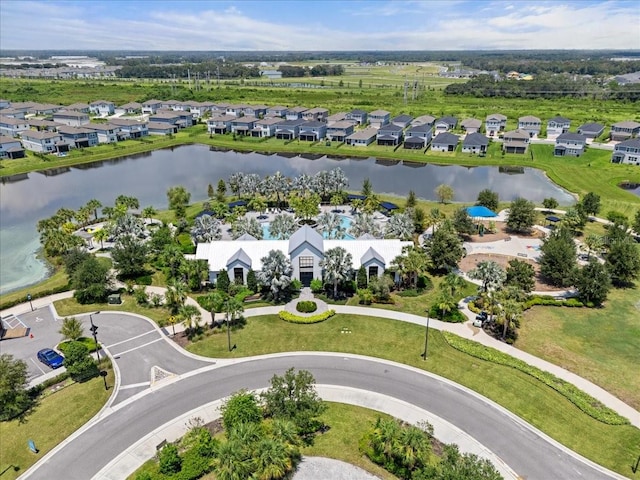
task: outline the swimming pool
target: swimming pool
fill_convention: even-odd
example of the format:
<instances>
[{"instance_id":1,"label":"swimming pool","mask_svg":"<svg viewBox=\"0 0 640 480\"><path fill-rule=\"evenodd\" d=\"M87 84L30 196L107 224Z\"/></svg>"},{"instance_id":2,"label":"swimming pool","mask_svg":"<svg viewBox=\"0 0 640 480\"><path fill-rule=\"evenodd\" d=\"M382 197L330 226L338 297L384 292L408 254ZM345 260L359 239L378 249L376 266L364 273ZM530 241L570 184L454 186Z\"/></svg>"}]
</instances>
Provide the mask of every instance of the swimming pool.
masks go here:
<instances>
[{"instance_id":1,"label":"swimming pool","mask_svg":"<svg viewBox=\"0 0 640 480\"><path fill-rule=\"evenodd\" d=\"M343 215L339 215L341 222L341 228L348 232L351 227L352 219ZM275 240L270 234L269 227L270 224L267 222L261 223L263 233L263 240ZM348 233L346 233L343 240L354 240L355 238ZM325 233L322 235L325 239L329 236Z\"/></svg>"}]
</instances>

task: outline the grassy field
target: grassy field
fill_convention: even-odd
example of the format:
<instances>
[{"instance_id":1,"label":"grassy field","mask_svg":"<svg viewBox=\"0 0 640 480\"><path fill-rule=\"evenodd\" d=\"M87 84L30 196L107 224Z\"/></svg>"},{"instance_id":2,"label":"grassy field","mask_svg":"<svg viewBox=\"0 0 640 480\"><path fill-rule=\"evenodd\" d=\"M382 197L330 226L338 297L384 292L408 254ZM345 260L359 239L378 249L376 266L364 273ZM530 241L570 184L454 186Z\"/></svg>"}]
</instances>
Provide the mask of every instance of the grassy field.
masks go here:
<instances>
[{"instance_id":1,"label":"grassy field","mask_svg":"<svg viewBox=\"0 0 640 480\"><path fill-rule=\"evenodd\" d=\"M78 303L75 298L69 298L56 301L54 305L59 315L62 317L70 316L97 311L116 311L129 312L145 316L153 320L161 325L167 320L170 315L169 311L164 308L149 308L138 305L132 295L122 294L123 303L119 305L107 304L104 303L83 305Z\"/></svg>"},{"instance_id":2,"label":"grassy field","mask_svg":"<svg viewBox=\"0 0 640 480\"><path fill-rule=\"evenodd\" d=\"M25 422L21 423L17 420L6 422L0 422L0 476L3 480L15 479L49 451L83 425L99 411L113 392L112 388L105 392L102 377L96 377L84 383L74 384L43 398L32 414L27 417ZM30 451L27 443L29 439L33 439L40 453L35 454ZM108 369L107 383L111 388L114 384L113 369Z\"/></svg>"},{"instance_id":3,"label":"grassy field","mask_svg":"<svg viewBox=\"0 0 640 480\"><path fill-rule=\"evenodd\" d=\"M468 387L497 402L565 445L598 463L626 475L632 475L628 467L635 458L640 442L640 430L630 426L611 426L601 423L586 415L561 395L531 377L513 369L473 358L450 347L438 331L430 330L428 362L423 361L421 357L424 347L424 328L416 325L371 317L338 315L325 322L302 326L283 322L276 316L250 317L245 328L232 333L232 341L238 348L228 353L226 335L221 332L190 345L187 349L194 353L212 357L240 357L270 353L292 351L329 351L373 355L431 371ZM340 334L343 328L351 329L351 335ZM639 474L630 478L640 478Z\"/></svg>"},{"instance_id":4,"label":"grassy field","mask_svg":"<svg viewBox=\"0 0 640 480\"><path fill-rule=\"evenodd\" d=\"M640 377L637 373L640 359L640 288L624 290L615 289L611 291L605 309L577 309L569 311L563 308L535 307L525 313L519 333L517 347L569 370L599 385L636 409L640 409Z\"/></svg>"}]
</instances>

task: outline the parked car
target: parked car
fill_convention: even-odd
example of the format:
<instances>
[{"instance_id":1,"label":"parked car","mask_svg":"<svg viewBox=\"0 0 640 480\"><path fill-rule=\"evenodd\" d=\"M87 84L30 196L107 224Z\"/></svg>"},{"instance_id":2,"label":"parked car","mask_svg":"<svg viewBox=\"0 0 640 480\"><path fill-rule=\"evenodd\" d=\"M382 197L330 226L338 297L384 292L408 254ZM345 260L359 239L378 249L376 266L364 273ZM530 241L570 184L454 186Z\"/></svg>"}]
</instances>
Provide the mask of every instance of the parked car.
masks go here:
<instances>
[{"instance_id":1,"label":"parked car","mask_svg":"<svg viewBox=\"0 0 640 480\"><path fill-rule=\"evenodd\" d=\"M482 311L476 316L476 320L479 320L483 322L487 320L488 319L488 315L486 311Z\"/></svg>"},{"instance_id":2,"label":"parked car","mask_svg":"<svg viewBox=\"0 0 640 480\"><path fill-rule=\"evenodd\" d=\"M64 357L55 351L49 348L38 351L37 356L38 360L53 369L58 368L62 366L64 361Z\"/></svg>"},{"instance_id":3,"label":"parked car","mask_svg":"<svg viewBox=\"0 0 640 480\"><path fill-rule=\"evenodd\" d=\"M484 323L483 320L477 318L473 320L472 325L475 327L482 327L483 323Z\"/></svg>"}]
</instances>

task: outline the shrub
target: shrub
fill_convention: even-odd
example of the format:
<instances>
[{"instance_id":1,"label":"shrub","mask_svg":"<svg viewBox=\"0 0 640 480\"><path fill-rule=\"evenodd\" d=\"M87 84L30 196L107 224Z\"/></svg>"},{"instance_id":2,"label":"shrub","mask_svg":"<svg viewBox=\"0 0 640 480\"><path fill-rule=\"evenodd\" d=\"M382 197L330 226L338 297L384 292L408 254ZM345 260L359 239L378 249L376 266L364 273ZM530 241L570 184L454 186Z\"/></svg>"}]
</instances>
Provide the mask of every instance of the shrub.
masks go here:
<instances>
[{"instance_id":1,"label":"shrub","mask_svg":"<svg viewBox=\"0 0 640 480\"><path fill-rule=\"evenodd\" d=\"M326 320L331 317L335 315L335 310L329 310L327 311L316 315L305 317L298 316L294 314L284 311L279 312L279 318L290 323L304 324L308 324L319 323Z\"/></svg>"},{"instance_id":2,"label":"shrub","mask_svg":"<svg viewBox=\"0 0 640 480\"><path fill-rule=\"evenodd\" d=\"M146 306L149 302L149 295L147 294L145 286L139 286L134 289L134 297L138 305Z\"/></svg>"},{"instance_id":3,"label":"shrub","mask_svg":"<svg viewBox=\"0 0 640 480\"><path fill-rule=\"evenodd\" d=\"M82 337L78 339L77 338L76 342L81 343L86 347L89 353L96 352L96 343L92 338ZM71 341L66 341L59 344L57 348L66 356L68 347Z\"/></svg>"},{"instance_id":4,"label":"shrub","mask_svg":"<svg viewBox=\"0 0 640 480\"><path fill-rule=\"evenodd\" d=\"M419 291L430 290L434 287L431 280L428 276L424 275L419 275L418 277L416 286Z\"/></svg>"},{"instance_id":5,"label":"shrub","mask_svg":"<svg viewBox=\"0 0 640 480\"><path fill-rule=\"evenodd\" d=\"M399 296L402 297L416 297L421 295L421 291L420 293L417 289L408 289L404 290L401 290L395 293Z\"/></svg>"},{"instance_id":6,"label":"shrub","mask_svg":"<svg viewBox=\"0 0 640 480\"><path fill-rule=\"evenodd\" d=\"M302 288L302 284L300 280L298 279L293 279L290 284L290 289L293 291L300 291Z\"/></svg>"},{"instance_id":7,"label":"shrub","mask_svg":"<svg viewBox=\"0 0 640 480\"><path fill-rule=\"evenodd\" d=\"M363 289L359 289L357 290L357 294L359 298L359 303L365 305L370 305L373 301L373 295L371 291L367 288Z\"/></svg>"},{"instance_id":8,"label":"shrub","mask_svg":"<svg viewBox=\"0 0 640 480\"><path fill-rule=\"evenodd\" d=\"M535 378L564 396L586 414L603 423L611 425L622 425L629 424L629 420L621 416L572 384L561 379L552 374L490 347L484 346L476 342L464 339L452 333L443 330L442 334L449 345L458 350L474 357L501 365L511 367Z\"/></svg>"},{"instance_id":9,"label":"shrub","mask_svg":"<svg viewBox=\"0 0 640 480\"><path fill-rule=\"evenodd\" d=\"M544 306L555 306L560 307L564 306L569 307L582 307L589 306L575 298L571 298L564 300L560 299L560 300L550 296L537 295L533 296L524 303L524 309L528 309L532 307L537 305Z\"/></svg>"},{"instance_id":10,"label":"shrub","mask_svg":"<svg viewBox=\"0 0 640 480\"><path fill-rule=\"evenodd\" d=\"M429 317L441 320L445 322L454 323L462 323L467 320L466 316L458 310L457 306L454 306L450 311L445 313L444 318L442 318L442 311L434 303L429 310Z\"/></svg>"},{"instance_id":11,"label":"shrub","mask_svg":"<svg viewBox=\"0 0 640 480\"><path fill-rule=\"evenodd\" d=\"M142 275L135 278L135 283L139 285L151 285L152 283L152 279L151 275L145 274L147 275Z\"/></svg>"},{"instance_id":12,"label":"shrub","mask_svg":"<svg viewBox=\"0 0 640 480\"><path fill-rule=\"evenodd\" d=\"M296 305L296 309L298 312L305 313L311 313L316 311L317 309L317 305L314 301L306 300L302 300L304 301L299 301Z\"/></svg>"},{"instance_id":13,"label":"shrub","mask_svg":"<svg viewBox=\"0 0 640 480\"><path fill-rule=\"evenodd\" d=\"M310 284L311 291L315 294L322 293L324 290L324 288L322 280L318 279L313 279Z\"/></svg>"},{"instance_id":14,"label":"shrub","mask_svg":"<svg viewBox=\"0 0 640 480\"><path fill-rule=\"evenodd\" d=\"M179 455L177 447L173 444L168 444L161 449L158 455L159 463L159 471L163 474L171 474L179 472L181 468L182 460Z\"/></svg>"}]
</instances>

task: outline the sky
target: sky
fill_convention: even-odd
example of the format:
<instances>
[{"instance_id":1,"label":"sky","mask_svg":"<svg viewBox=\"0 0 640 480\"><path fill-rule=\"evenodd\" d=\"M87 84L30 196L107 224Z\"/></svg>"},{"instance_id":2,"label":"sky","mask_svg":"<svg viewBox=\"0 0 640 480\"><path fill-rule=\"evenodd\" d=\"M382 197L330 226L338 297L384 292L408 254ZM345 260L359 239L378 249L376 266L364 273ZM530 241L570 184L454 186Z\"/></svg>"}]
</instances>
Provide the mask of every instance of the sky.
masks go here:
<instances>
[{"instance_id":1,"label":"sky","mask_svg":"<svg viewBox=\"0 0 640 480\"><path fill-rule=\"evenodd\" d=\"M64 49L87 50L282 50L320 51L335 50L482 50L505 49L640 49L640 11L637 1L625 0L600 1L580 0L531 1L435 0L293 0L283 1L255 0L226 1L152 0L92 0L60 1L0 0L0 50L45 50Z\"/></svg>"}]
</instances>

